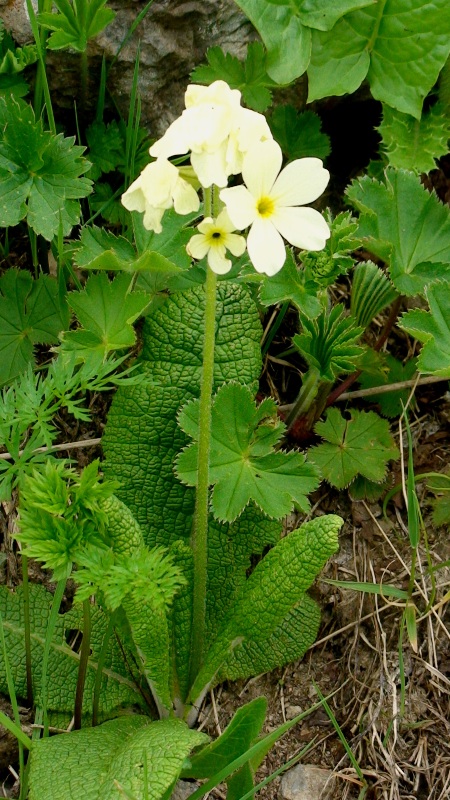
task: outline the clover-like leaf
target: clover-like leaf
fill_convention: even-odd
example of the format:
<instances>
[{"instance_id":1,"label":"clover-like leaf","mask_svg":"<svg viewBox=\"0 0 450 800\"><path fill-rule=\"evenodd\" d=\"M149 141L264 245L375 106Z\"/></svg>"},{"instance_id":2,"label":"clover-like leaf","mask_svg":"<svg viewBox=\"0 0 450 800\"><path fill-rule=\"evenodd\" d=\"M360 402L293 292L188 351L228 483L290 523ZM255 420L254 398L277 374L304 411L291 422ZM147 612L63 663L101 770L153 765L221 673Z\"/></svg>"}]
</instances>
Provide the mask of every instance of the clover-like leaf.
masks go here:
<instances>
[{"instance_id":1,"label":"clover-like leaf","mask_svg":"<svg viewBox=\"0 0 450 800\"><path fill-rule=\"evenodd\" d=\"M311 63L308 70L309 102L329 95L341 95L354 92L366 77L374 97L404 113L420 118L423 100L435 83L449 53L450 18L447 0L437 0L424 4L422 0L388 0L368 5L364 8L345 15L332 30L313 32Z\"/></svg>"},{"instance_id":2,"label":"clover-like leaf","mask_svg":"<svg viewBox=\"0 0 450 800\"><path fill-rule=\"evenodd\" d=\"M267 66L268 73L273 80L281 84L290 83L306 71L309 62L311 50L311 27L326 31L331 29L342 16L350 11L372 4L374 0L334 0L332 4L327 0L271 0L267 2L262 0L236 0L237 4L244 12L258 31L268 51Z\"/></svg>"},{"instance_id":3,"label":"clover-like leaf","mask_svg":"<svg viewBox=\"0 0 450 800\"><path fill-rule=\"evenodd\" d=\"M79 198L87 196L91 190L91 181L81 176L88 171L90 164L82 156L85 148L74 145L74 137L64 138L62 134L54 135L48 131L44 131L42 121L36 120L31 106L21 101L0 97L0 126L2 133L0 144L0 226L16 225L25 218L34 231L50 241L56 235L62 223L63 234L68 235L74 225L78 223L80 216Z\"/></svg>"},{"instance_id":4,"label":"clover-like leaf","mask_svg":"<svg viewBox=\"0 0 450 800\"><path fill-rule=\"evenodd\" d=\"M48 276L42 275L35 281L27 270L9 269L0 277L0 384L8 383L25 370L28 364L34 364L33 349L34 344L53 344L58 342L58 334L66 328L69 320L68 309L65 302L61 302L56 281Z\"/></svg>"},{"instance_id":5,"label":"clover-like leaf","mask_svg":"<svg viewBox=\"0 0 450 800\"><path fill-rule=\"evenodd\" d=\"M121 131L119 127L119 123L115 120L107 124L100 120L95 120L86 130L86 138L89 150L89 158L92 164L89 175L92 180L97 180L101 174L111 172L119 167L124 165L125 157L125 145Z\"/></svg>"},{"instance_id":6,"label":"clover-like leaf","mask_svg":"<svg viewBox=\"0 0 450 800\"><path fill-rule=\"evenodd\" d=\"M252 42L248 45L245 61L241 61L229 53L224 53L220 47L214 47L207 50L206 57L208 64L196 67L191 74L191 79L196 83L209 84L217 80L225 80L232 89L239 89L247 106L259 112L264 112L273 100L269 87L273 85L273 81L268 76L265 65L266 54L260 42Z\"/></svg>"},{"instance_id":7,"label":"clover-like leaf","mask_svg":"<svg viewBox=\"0 0 450 800\"><path fill-rule=\"evenodd\" d=\"M418 172L428 172L436 167L436 160L448 152L448 141L450 137L450 121L445 112L443 104L437 102L429 111L425 112L419 120L407 114L402 113L385 105L383 109L383 119L378 129L382 137L381 148L386 155L390 166Z\"/></svg>"},{"instance_id":8,"label":"clover-like leaf","mask_svg":"<svg viewBox=\"0 0 450 800\"><path fill-rule=\"evenodd\" d=\"M219 390L214 400L212 410L211 443L209 472L210 482L215 485L212 494L212 509L217 519L230 522L238 517L252 499L270 518L280 518L291 511L295 503L304 511L310 507L306 495L318 487L318 475L316 469L306 462L302 454L295 452L285 453L274 449L283 434L285 427L276 417L276 406L272 400L267 399L257 406L248 388L238 384L227 384ZM177 460L176 472L179 478L188 485L196 485L197 476L198 446L195 442L182 452ZM192 401L183 408L179 416L179 423L183 430L194 439L198 439L198 401Z\"/></svg>"},{"instance_id":9,"label":"clover-like leaf","mask_svg":"<svg viewBox=\"0 0 450 800\"><path fill-rule=\"evenodd\" d=\"M423 292L426 285L439 278L450 280L450 210L439 201L436 194L428 192L421 184L419 176L407 171L388 168L386 172L386 183L365 177L352 183L346 191L349 200L361 213L359 224L359 235L368 249L389 264L391 279L396 289L401 293L412 295Z\"/></svg>"},{"instance_id":10,"label":"clover-like leaf","mask_svg":"<svg viewBox=\"0 0 450 800\"><path fill-rule=\"evenodd\" d=\"M142 312L149 302L149 296L142 292L130 292L130 276L126 274L118 274L111 283L104 272L89 277L83 290L69 293L68 298L69 305L75 312L82 327L78 330L66 332L62 338L61 351L78 351L82 358L94 352L102 361L111 350L121 349L132 346L137 341L132 324Z\"/></svg>"},{"instance_id":11,"label":"clover-like leaf","mask_svg":"<svg viewBox=\"0 0 450 800\"><path fill-rule=\"evenodd\" d=\"M445 378L450 377L450 286L448 282L438 281L425 288L425 294L430 308L429 312L418 309L412 310L403 315L399 323L401 327L424 344L417 363L417 368L421 373L439 376Z\"/></svg>"},{"instance_id":12,"label":"clover-like leaf","mask_svg":"<svg viewBox=\"0 0 450 800\"><path fill-rule=\"evenodd\" d=\"M309 110L299 113L292 105L277 106L271 115L269 122L272 133L288 160L307 157L316 157L324 160L329 154L331 149L329 136L321 131L321 118L314 112Z\"/></svg>"},{"instance_id":13,"label":"clover-like leaf","mask_svg":"<svg viewBox=\"0 0 450 800\"><path fill-rule=\"evenodd\" d=\"M293 343L306 360L309 366L318 370L321 380L333 382L339 374L351 372L356 368L358 360L363 353L363 348L357 343L364 329L356 326L353 318L345 316L343 304L338 304L329 312L324 310L314 321L302 315L301 320L303 329L302 333L293 337Z\"/></svg>"},{"instance_id":14,"label":"clover-like leaf","mask_svg":"<svg viewBox=\"0 0 450 800\"><path fill-rule=\"evenodd\" d=\"M317 296L318 286L314 281L306 281L305 271L297 266L291 248L286 248L286 260L281 270L275 275L270 277L262 276L259 292L259 299L262 305L267 306L288 300L294 303L302 313L311 318L315 317L320 313L321 303Z\"/></svg>"},{"instance_id":15,"label":"clover-like leaf","mask_svg":"<svg viewBox=\"0 0 450 800\"><path fill-rule=\"evenodd\" d=\"M85 51L89 39L99 34L116 16L116 12L109 8L105 8L106 0L53 0L60 13L44 12L39 14L38 18L39 22L43 27L53 31L47 42L47 47L51 49L59 49L71 47L80 52Z\"/></svg>"},{"instance_id":16,"label":"clover-like leaf","mask_svg":"<svg viewBox=\"0 0 450 800\"><path fill-rule=\"evenodd\" d=\"M358 474L374 482L382 482L385 476L388 460L397 458L398 452L391 434L388 421L383 419L373 412L350 411L350 419L344 418L338 409L332 408L327 413L326 421L317 422L315 432L324 438L325 442L309 449L308 458L319 467L324 478L332 485L339 489L345 488Z\"/></svg>"}]
</instances>

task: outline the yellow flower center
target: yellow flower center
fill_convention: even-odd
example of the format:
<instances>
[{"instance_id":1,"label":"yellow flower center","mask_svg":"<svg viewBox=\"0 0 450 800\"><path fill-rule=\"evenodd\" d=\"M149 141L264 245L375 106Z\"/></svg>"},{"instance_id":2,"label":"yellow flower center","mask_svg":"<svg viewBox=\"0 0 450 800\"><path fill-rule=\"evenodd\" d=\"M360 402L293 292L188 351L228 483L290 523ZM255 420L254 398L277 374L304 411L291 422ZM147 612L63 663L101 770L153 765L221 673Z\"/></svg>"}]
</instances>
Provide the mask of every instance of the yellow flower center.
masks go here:
<instances>
[{"instance_id":1,"label":"yellow flower center","mask_svg":"<svg viewBox=\"0 0 450 800\"><path fill-rule=\"evenodd\" d=\"M273 215L275 209L274 202L270 197L264 196L259 199L257 206L257 211L259 215L264 218L267 218Z\"/></svg>"},{"instance_id":2,"label":"yellow flower center","mask_svg":"<svg viewBox=\"0 0 450 800\"><path fill-rule=\"evenodd\" d=\"M223 238L223 231L222 231L215 229L210 232L208 236L209 244L212 245L216 246L221 243L221 241Z\"/></svg>"}]
</instances>

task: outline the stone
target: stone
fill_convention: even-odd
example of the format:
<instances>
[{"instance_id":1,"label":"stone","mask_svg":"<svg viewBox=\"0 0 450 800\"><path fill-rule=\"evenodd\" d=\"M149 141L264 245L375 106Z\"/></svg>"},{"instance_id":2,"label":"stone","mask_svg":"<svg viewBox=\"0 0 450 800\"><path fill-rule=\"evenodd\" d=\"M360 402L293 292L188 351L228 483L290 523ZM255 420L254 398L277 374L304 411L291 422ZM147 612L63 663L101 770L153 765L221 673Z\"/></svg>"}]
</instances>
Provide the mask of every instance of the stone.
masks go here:
<instances>
[{"instance_id":1,"label":"stone","mask_svg":"<svg viewBox=\"0 0 450 800\"><path fill-rule=\"evenodd\" d=\"M334 782L333 773L329 770L310 765L298 765L286 772L281 781L278 796L279 800L319 800L326 795L322 793L328 781L327 789L332 787L332 782Z\"/></svg>"},{"instance_id":2,"label":"stone","mask_svg":"<svg viewBox=\"0 0 450 800\"><path fill-rule=\"evenodd\" d=\"M108 74L108 90L125 120L127 120L136 55L140 44L139 89L142 103L141 124L156 138L162 135L170 123L183 109L184 92L193 68L203 62L207 48L218 45L235 56L243 57L249 40L256 37L251 24L232 0L156 0L121 52ZM89 85L88 108L92 115L96 106L102 55L111 63L131 26L146 4L146 0L111 0L107 5L117 12L115 19L89 44ZM74 101L80 106L80 55L73 51L48 51L47 70L53 104L57 112L66 109L73 112ZM25 0L0 0L0 17L18 44L31 43L32 35Z\"/></svg>"},{"instance_id":3,"label":"stone","mask_svg":"<svg viewBox=\"0 0 450 800\"><path fill-rule=\"evenodd\" d=\"M179 780L175 787L171 796L171 800L187 800L190 796L200 785L200 783L196 781L191 781Z\"/></svg>"}]
</instances>

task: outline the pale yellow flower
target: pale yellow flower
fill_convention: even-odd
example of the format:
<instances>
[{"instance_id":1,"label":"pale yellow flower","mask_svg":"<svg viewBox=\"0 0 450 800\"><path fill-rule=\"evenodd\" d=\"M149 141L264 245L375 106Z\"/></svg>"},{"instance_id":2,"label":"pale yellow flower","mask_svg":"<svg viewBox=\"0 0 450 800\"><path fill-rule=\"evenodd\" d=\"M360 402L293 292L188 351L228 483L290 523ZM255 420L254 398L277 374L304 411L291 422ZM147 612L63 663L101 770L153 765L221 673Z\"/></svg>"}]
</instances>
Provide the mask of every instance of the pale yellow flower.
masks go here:
<instances>
[{"instance_id":1,"label":"pale yellow flower","mask_svg":"<svg viewBox=\"0 0 450 800\"><path fill-rule=\"evenodd\" d=\"M329 172L323 168L322 160L315 158L298 159L290 163L280 172L282 164L282 153L278 144L272 140L255 143L244 157L242 171L244 185L223 189L220 196L236 229L242 230L251 225L247 240L247 248L250 259L258 272L273 276L281 269L286 257L283 237L293 245L302 249L314 251L323 249L330 234L329 227L319 212L311 208L298 208L316 200L323 192L329 180Z\"/></svg>"},{"instance_id":2,"label":"pale yellow flower","mask_svg":"<svg viewBox=\"0 0 450 800\"><path fill-rule=\"evenodd\" d=\"M232 264L231 260L226 258L226 250L230 251L234 256L240 256L244 253L246 245L244 237L233 233L235 229L224 208L215 220L209 217L205 218L198 226L200 233L192 236L187 246L188 253L196 260L200 260L206 256L210 268L217 274L223 275L230 271Z\"/></svg>"},{"instance_id":3,"label":"pale yellow flower","mask_svg":"<svg viewBox=\"0 0 450 800\"><path fill-rule=\"evenodd\" d=\"M185 100L186 109L169 127L163 137L153 144L149 151L152 156L167 158L171 156L190 153L191 163L203 187L207 188L214 184L220 187L226 187L230 174L236 174L241 171L243 156L254 143L271 137L271 132L264 116L248 109L242 108L240 104L241 94L238 90L232 90L225 81L216 81L209 86L191 85L186 89Z\"/></svg>"},{"instance_id":4,"label":"pale yellow flower","mask_svg":"<svg viewBox=\"0 0 450 800\"><path fill-rule=\"evenodd\" d=\"M162 229L161 221L165 211L173 206L178 214L187 214L199 209L200 202L197 193L193 187L181 177L177 168L167 160L160 158L145 167L139 176L122 196L121 200L124 207L131 211L144 212L143 224L145 228L160 234Z\"/></svg>"}]
</instances>

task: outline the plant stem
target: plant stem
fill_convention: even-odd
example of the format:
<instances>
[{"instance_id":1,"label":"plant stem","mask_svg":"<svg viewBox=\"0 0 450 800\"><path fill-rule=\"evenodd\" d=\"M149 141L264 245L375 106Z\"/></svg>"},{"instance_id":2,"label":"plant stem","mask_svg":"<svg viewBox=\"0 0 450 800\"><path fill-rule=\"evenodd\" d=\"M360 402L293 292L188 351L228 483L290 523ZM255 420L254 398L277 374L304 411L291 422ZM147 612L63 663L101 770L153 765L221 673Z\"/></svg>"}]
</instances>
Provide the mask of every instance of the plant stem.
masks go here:
<instances>
[{"instance_id":1,"label":"plant stem","mask_svg":"<svg viewBox=\"0 0 450 800\"><path fill-rule=\"evenodd\" d=\"M194 561L194 588L190 675L192 684L202 664L204 652L207 578L208 520L209 494L209 462L211 431L211 399L213 386L216 313L216 287L217 279L215 273L207 266L205 289L205 310L203 356L200 392L198 460L198 478L193 529L191 541ZM205 216L211 215L212 189L205 190Z\"/></svg>"},{"instance_id":2,"label":"plant stem","mask_svg":"<svg viewBox=\"0 0 450 800\"><path fill-rule=\"evenodd\" d=\"M28 576L28 557L22 554L22 558L21 562L22 568L23 599L24 603L24 639L25 649L26 671L27 695L27 705L31 708L33 704L32 666L31 649L30 604L29 585Z\"/></svg>"},{"instance_id":3,"label":"plant stem","mask_svg":"<svg viewBox=\"0 0 450 800\"><path fill-rule=\"evenodd\" d=\"M74 730L81 730L82 713L83 697L87 671L88 661L90 653L91 633L91 618L90 601L88 599L83 601L83 630L79 664L76 691L75 699L74 718Z\"/></svg>"}]
</instances>

